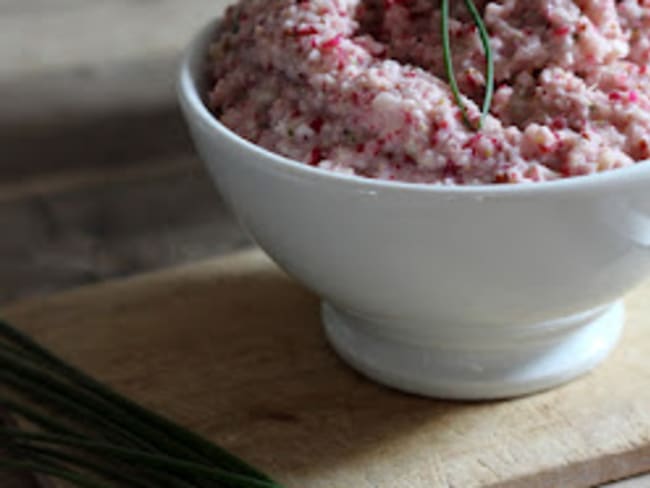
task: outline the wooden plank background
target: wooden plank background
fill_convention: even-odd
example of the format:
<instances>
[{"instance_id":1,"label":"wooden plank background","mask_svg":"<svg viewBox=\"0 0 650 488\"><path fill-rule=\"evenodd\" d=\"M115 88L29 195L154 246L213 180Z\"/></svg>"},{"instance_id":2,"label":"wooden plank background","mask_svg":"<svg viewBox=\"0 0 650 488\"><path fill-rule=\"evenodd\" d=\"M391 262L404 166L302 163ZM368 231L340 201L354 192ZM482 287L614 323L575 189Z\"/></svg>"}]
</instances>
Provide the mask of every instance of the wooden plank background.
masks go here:
<instances>
[{"instance_id":1,"label":"wooden plank background","mask_svg":"<svg viewBox=\"0 0 650 488\"><path fill-rule=\"evenodd\" d=\"M150 0L146 2L131 0L0 0L0 303L208 256L250 245L224 207L194 155L174 99L174 79L179 53L199 26L224 8L225 0ZM0 474L2 488L33 488L37 485L31 477Z\"/></svg>"},{"instance_id":2,"label":"wooden plank background","mask_svg":"<svg viewBox=\"0 0 650 488\"><path fill-rule=\"evenodd\" d=\"M227 2L223 0L153 0L145 2L133 0L0 0L0 229L0 303L220 253L250 244L224 207L196 157L179 114L174 94L175 73L180 53L194 32L210 18L219 15Z\"/></svg>"},{"instance_id":3,"label":"wooden plank background","mask_svg":"<svg viewBox=\"0 0 650 488\"><path fill-rule=\"evenodd\" d=\"M0 0L0 303L198 259L251 245L221 202L193 152L177 108L174 93L175 72L179 54L193 34L208 19L218 15L230 0L23 0ZM2 488L34 486L28 479L11 480L5 477L0 479Z\"/></svg>"}]
</instances>

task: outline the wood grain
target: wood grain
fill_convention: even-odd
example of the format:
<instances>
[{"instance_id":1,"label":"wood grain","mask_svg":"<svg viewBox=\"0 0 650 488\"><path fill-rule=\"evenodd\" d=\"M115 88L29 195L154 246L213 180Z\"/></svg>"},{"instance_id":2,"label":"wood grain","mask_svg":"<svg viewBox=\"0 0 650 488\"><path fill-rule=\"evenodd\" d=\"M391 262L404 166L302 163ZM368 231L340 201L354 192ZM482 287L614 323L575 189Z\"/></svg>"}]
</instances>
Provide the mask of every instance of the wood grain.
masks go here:
<instances>
[{"instance_id":1,"label":"wood grain","mask_svg":"<svg viewBox=\"0 0 650 488\"><path fill-rule=\"evenodd\" d=\"M0 0L0 148L0 179L22 180L47 172L84 168L94 165L110 166L149 163L156 164L158 158L190 154L191 147L178 111L174 87L180 53L200 26L221 13L229 2L225 0L195 0L184 2L169 0L119 0L108 2L97 0Z\"/></svg>"},{"instance_id":2,"label":"wood grain","mask_svg":"<svg viewBox=\"0 0 650 488\"><path fill-rule=\"evenodd\" d=\"M216 255L251 245L248 239L225 208L209 177L195 158L161 160L157 166L105 171L90 170L56 178L44 177L22 184L0 184L0 223L3 233L0 243L0 304L29 296L33 296Z\"/></svg>"},{"instance_id":3,"label":"wood grain","mask_svg":"<svg viewBox=\"0 0 650 488\"><path fill-rule=\"evenodd\" d=\"M650 470L650 309L648 284L628 297L628 323L622 344L605 364L579 381L539 395L505 402L470 404L441 402L400 394L376 385L353 373L335 356L325 342L319 326L317 298L284 276L260 253L248 253L20 304L4 310L7 316L61 354L132 397L209 436L277 476L291 488L411 488L492 486L507 487L571 487L590 486Z\"/></svg>"},{"instance_id":4,"label":"wood grain","mask_svg":"<svg viewBox=\"0 0 650 488\"><path fill-rule=\"evenodd\" d=\"M179 53L198 26L222 11L227 2L220 0L195 0L181 4L168 0L102 2L98 0L0 0L0 181L0 303L211 256L250 244L224 207L192 149L176 105L174 85Z\"/></svg>"},{"instance_id":5,"label":"wood grain","mask_svg":"<svg viewBox=\"0 0 650 488\"><path fill-rule=\"evenodd\" d=\"M223 0L194 0L183 2L168 0L0 0L0 230L0 301L52 291L240 247L243 238L227 215L222 220L222 207L210 198L204 199L206 186L199 182L180 207L186 211L209 209L209 213L190 214L183 224L180 211L171 212L162 192L170 175L157 174L143 184L149 207L162 209L154 223L141 222L142 228L126 237L118 225L94 230L79 220L114 216L129 203L116 204L116 196L131 196L132 205L144 199L135 197L133 186L115 182L115 168L128 172L146 165L155 171L170 158L191 159L191 147L176 107L173 85L179 53L194 31L209 17L217 16L227 2ZM34 488L30 478L0 475L0 486ZM100 202L90 196L99 187ZM77 204L79 211L72 216L71 207ZM159 225L165 217L171 217L166 225ZM157 194L157 205L151 200Z\"/></svg>"},{"instance_id":6,"label":"wood grain","mask_svg":"<svg viewBox=\"0 0 650 488\"><path fill-rule=\"evenodd\" d=\"M650 487L650 475L641 475L643 476L633 477L627 479L602 485L602 488L646 488Z\"/></svg>"},{"instance_id":7,"label":"wood grain","mask_svg":"<svg viewBox=\"0 0 650 488\"><path fill-rule=\"evenodd\" d=\"M179 51L187 42L195 30L210 18L219 14L230 0L191 0L183 2L172 0L114 0L110 2L99 0L0 0L0 31L3 41L0 45L0 66L10 66L10 70L2 69L2 78L19 77L32 73L67 70L72 66L106 66L116 62L153 57L157 54L167 54Z\"/></svg>"}]
</instances>

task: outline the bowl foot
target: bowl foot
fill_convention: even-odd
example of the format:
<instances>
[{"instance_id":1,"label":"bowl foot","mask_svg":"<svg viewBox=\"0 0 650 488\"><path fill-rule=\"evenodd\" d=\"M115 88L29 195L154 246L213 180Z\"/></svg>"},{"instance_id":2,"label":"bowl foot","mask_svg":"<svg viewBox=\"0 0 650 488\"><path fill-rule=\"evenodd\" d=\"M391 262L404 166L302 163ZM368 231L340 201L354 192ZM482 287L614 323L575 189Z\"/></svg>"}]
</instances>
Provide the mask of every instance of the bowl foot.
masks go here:
<instances>
[{"instance_id":1,"label":"bowl foot","mask_svg":"<svg viewBox=\"0 0 650 488\"><path fill-rule=\"evenodd\" d=\"M624 320L624 307L621 301L607 306L541 324L524 324L517 327L489 328L476 329L459 327L443 328L444 336L429 332L421 334L422 327L405 327L400 322L388 320L369 320L341 310L327 303L322 305L322 318L329 341L342 358L361 373L379 382L403 391L439 398L466 400L482 400L504 398L528 394L557 386L589 371L605 358L618 341Z\"/></svg>"}]
</instances>

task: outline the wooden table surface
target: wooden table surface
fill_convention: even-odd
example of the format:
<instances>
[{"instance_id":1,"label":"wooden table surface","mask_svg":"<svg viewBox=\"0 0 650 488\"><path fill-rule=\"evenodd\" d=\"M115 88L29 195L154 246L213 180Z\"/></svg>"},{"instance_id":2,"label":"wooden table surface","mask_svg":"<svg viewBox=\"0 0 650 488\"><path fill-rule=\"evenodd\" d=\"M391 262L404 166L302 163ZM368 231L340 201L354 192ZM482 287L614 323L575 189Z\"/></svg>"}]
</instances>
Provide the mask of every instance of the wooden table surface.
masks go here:
<instances>
[{"instance_id":1,"label":"wooden table surface","mask_svg":"<svg viewBox=\"0 0 650 488\"><path fill-rule=\"evenodd\" d=\"M221 12L229 0L112 0L0 0L0 215L0 303L51 292L224 253L250 244L223 205L193 152L176 106L173 90L178 55L196 29ZM35 486L30 477L2 478L0 484L4 488ZM639 478L619 486L627 488L650 486L650 479Z\"/></svg>"}]
</instances>

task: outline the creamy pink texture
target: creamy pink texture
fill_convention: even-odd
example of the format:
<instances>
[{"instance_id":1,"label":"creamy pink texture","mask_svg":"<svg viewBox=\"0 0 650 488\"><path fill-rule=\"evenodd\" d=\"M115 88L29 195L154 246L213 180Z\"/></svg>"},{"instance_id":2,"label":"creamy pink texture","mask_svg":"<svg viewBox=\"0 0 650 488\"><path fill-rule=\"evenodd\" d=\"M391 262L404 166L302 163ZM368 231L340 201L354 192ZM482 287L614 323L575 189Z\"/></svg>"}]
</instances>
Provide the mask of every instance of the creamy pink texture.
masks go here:
<instances>
[{"instance_id":1,"label":"creamy pink texture","mask_svg":"<svg viewBox=\"0 0 650 488\"><path fill-rule=\"evenodd\" d=\"M439 0L242 0L227 11L210 52L213 80L209 104L223 123L248 140L295 160L328 169L380 179L447 184L474 184L552 180L627 166L650 157L650 5L638 0L510 0L477 2L485 20L495 56L496 91L491 113L480 132L465 126L447 84L442 63ZM452 1L451 36L456 75L472 119L477 122L484 89L484 56L476 30L461 1Z\"/></svg>"}]
</instances>

